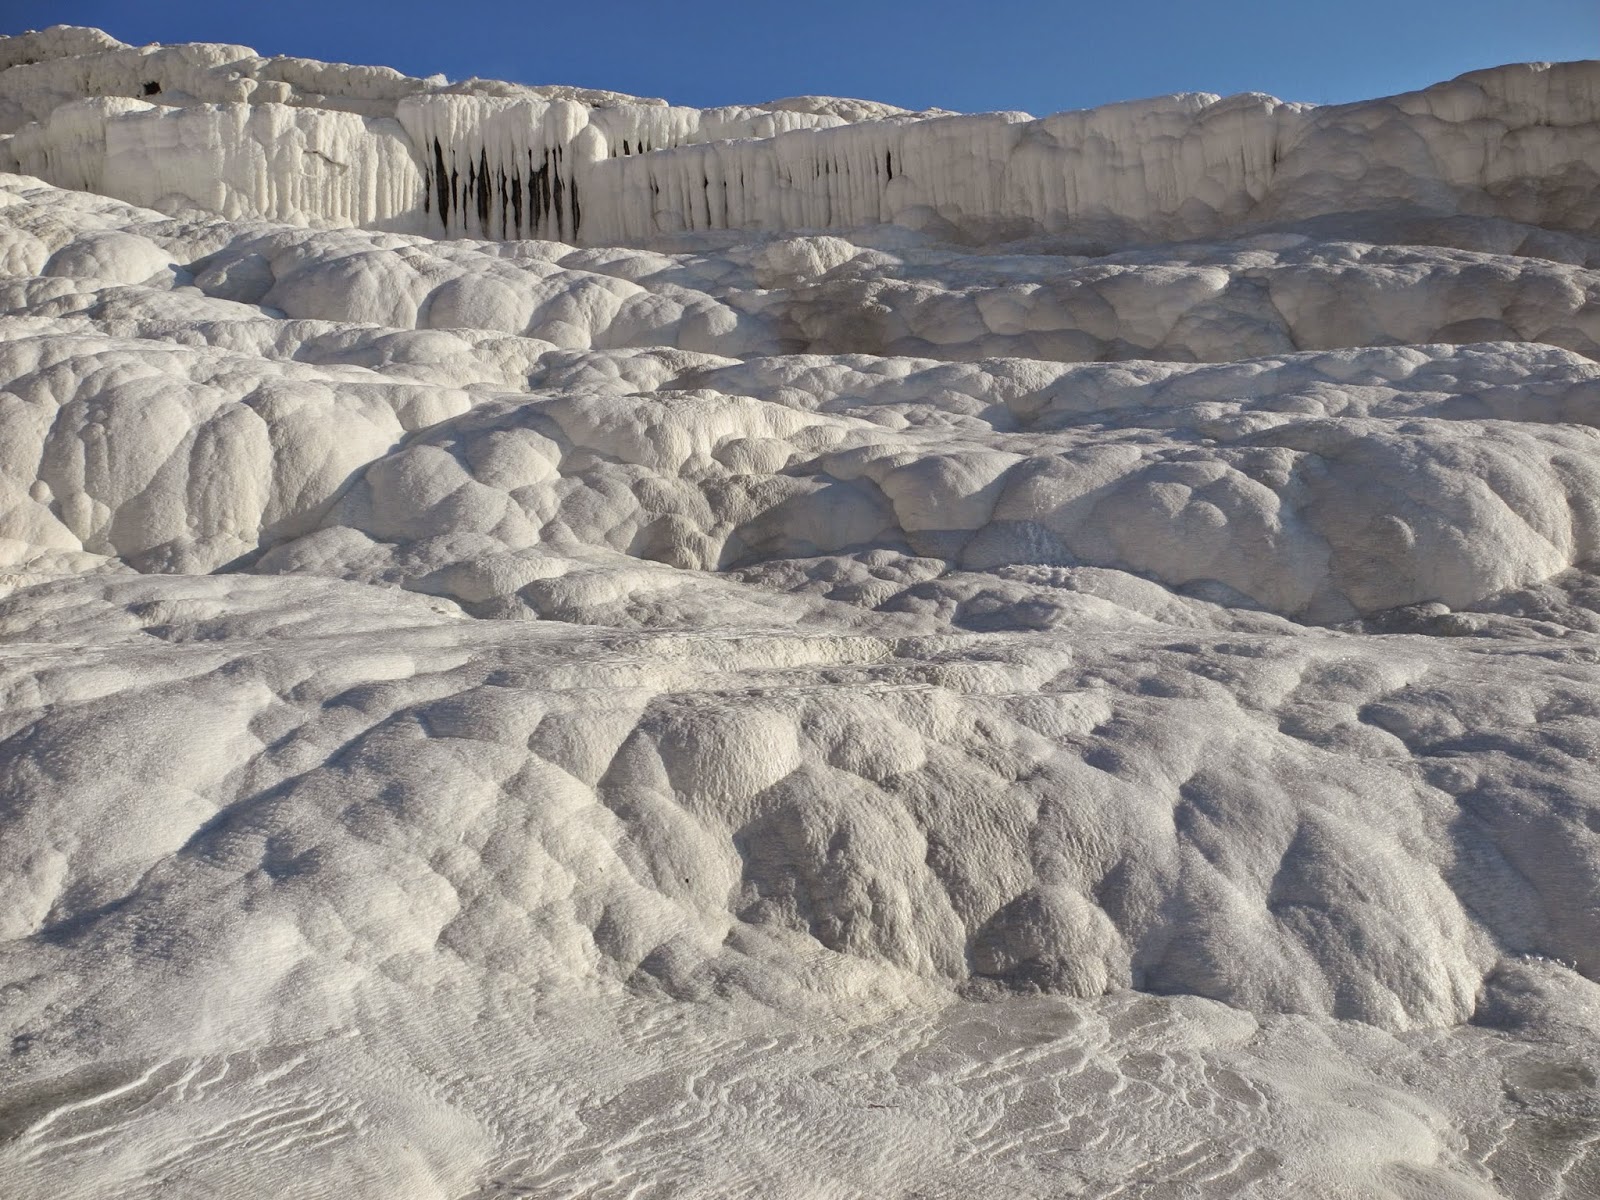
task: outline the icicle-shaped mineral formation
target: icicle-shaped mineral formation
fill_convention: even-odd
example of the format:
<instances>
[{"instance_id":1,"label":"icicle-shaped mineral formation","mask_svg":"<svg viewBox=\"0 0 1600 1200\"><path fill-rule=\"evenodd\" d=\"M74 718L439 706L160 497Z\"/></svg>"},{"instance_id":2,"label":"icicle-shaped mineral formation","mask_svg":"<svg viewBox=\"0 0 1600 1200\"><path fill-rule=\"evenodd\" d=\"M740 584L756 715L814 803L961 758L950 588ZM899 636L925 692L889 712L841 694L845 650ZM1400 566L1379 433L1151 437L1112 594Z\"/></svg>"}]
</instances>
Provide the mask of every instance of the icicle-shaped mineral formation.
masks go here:
<instances>
[{"instance_id":1,"label":"icicle-shaped mineral formation","mask_svg":"<svg viewBox=\"0 0 1600 1200\"><path fill-rule=\"evenodd\" d=\"M7 40L0 55L0 168L170 211L195 207L232 217L497 239L544 238L583 244L631 244L686 230L851 228L892 221L935 226L977 242L1066 230L1125 238L1202 236L1251 218L1302 218L1366 205L1501 216L1561 228L1587 228L1600 212L1600 69L1591 64L1523 65L1478 72L1408 95L1332 108L1291 104L1263 95L1184 94L1034 119L1023 113L918 114L857 102L814 101L700 110L611 93L405 77L389 70L260 57L236 45L128 48L92 31L58 28Z\"/></svg>"}]
</instances>

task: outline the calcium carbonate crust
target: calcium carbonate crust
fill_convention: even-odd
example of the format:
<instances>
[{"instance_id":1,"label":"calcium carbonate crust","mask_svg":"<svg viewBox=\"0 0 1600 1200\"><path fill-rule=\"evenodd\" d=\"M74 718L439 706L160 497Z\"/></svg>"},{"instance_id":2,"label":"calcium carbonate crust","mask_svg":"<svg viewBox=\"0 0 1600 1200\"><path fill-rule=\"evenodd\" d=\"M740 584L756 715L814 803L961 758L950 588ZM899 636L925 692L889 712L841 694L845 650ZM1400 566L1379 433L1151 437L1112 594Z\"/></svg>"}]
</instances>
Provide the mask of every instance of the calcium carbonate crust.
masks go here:
<instances>
[{"instance_id":1,"label":"calcium carbonate crust","mask_svg":"<svg viewBox=\"0 0 1600 1200\"><path fill-rule=\"evenodd\" d=\"M1332 108L1194 95L1055 116L923 114L815 96L707 112L581 89L423 79L208 45L130 48L97 31L61 28L0 40L0 170L0 238L0 1161L10 1195L725 1196L1583 1197L1600 1193L1600 393L1600 64L1497 68L1406 96Z\"/></svg>"}]
</instances>

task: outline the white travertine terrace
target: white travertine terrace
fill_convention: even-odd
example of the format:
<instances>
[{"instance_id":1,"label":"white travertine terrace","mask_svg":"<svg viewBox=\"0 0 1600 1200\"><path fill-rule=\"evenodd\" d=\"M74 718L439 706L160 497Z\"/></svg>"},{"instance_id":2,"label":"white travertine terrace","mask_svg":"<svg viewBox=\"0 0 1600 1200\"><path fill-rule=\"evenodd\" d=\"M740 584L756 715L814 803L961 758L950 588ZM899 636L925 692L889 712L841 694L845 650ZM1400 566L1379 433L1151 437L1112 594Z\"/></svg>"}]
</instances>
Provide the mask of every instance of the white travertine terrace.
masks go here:
<instances>
[{"instance_id":1,"label":"white travertine terrace","mask_svg":"<svg viewBox=\"0 0 1600 1200\"><path fill-rule=\"evenodd\" d=\"M916 1196L1595 1197L1600 1182L1600 63L1498 67L1407 95L1332 108L1192 95L1046 117L925 113L813 96L706 112L589 90L428 79L208 45L130 48L95 30L59 28L0 41L0 404L0 1048L0 1190L10 1197Z\"/></svg>"},{"instance_id":2,"label":"white travertine terrace","mask_svg":"<svg viewBox=\"0 0 1600 1200\"><path fill-rule=\"evenodd\" d=\"M919 115L855 104L847 124L834 106L786 101L772 107L695 110L611 94L414 80L386 70L257 57L244 46L133 47L47 31L17 39L0 80L0 162L56 183L164 209L192 206L227 216L487 238L547 237L593 245L633 243L680 231L848 228L889 221L938 221L979 240L1087 228L1146 238L1206 236L1248 219L1288 219L1400 204L1570 229L1589 229L1600 212L1595 164L1600 161L1600 75L1591 64L1534 64L1482 71L1402 97L1327 108L1285 103L1264 95L1187 94L1035 119L1021 113Z\"/></svg>"}]
</instances>

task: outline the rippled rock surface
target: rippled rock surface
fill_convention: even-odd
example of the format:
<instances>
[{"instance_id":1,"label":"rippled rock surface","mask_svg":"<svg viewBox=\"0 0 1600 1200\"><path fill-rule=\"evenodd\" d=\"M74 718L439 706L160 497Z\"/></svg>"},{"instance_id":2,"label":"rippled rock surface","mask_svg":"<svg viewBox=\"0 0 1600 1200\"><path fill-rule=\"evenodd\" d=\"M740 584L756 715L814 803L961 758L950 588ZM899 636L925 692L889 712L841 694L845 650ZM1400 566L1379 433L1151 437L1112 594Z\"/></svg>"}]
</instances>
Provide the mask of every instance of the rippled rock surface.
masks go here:
<instances>
[{"instance_id":1,"label":"rippled rock surface","mask_svg":"<svg viewBox=\"0 0 1600 1200\"><path fill-rule=\"evenodd\" d=\"M218 46L126 47L95 31L62 28L1 40L0 282L0 1176L14 1197L966 1196L1594 1197L1600 1186L1600 575L1600 63L1500 67L1409 95L1333 108L1193 95L1047 117L922 113L817 97L705 112L601 92L423 80Z\"/></svg>"}]
</instances>

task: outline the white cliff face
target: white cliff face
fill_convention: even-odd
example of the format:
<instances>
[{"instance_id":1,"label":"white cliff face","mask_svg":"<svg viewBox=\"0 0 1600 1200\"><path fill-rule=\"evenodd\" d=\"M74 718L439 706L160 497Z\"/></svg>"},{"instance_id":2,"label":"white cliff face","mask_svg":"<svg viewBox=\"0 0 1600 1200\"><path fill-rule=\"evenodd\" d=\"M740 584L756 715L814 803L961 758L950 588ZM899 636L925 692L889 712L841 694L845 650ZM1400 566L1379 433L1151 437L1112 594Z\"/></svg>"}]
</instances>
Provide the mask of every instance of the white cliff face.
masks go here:
<instances>
[{"instance_id":1,"label":"white cliff face","mask_svg":"<svg viewBox=\"0 0 1600 1200\"><path fill-rule=\"evenodd\" d=\"M1402 97L1326 108L1284 103L1266 95L1186 94L1034 119L1025 114L913 114L869 103L790 99L755 108L687 109L610 93L412 79L381 69L264 58L234 46L125 47L94 31L58 29L11 39L0 75L0 166L167 211L193 207L234 217L496 239L549 238L589 245L638 244L685 231L849 228L896 221L981 241L1067 231L1121 240L1208 236L1248 220L1296 219L1376 207L1493 216L1554 228L1589 230L1600 216L1595 163L1600 161L1600 73L1590 63L1532 64L1482 71Z\"/></svg>"},{"instance_id":2,"label":"white cliff face","mask_svg":"<svg viewBox=\"0 0 1600 1200\"><path fill-rule=\"evenodd\" d=\"M429 80L209 46L127 48L94 30L55 29L0 42L0 166L0 250L0 1045L0 1177L17 1197L227 1195L1068 1195L1584 1197L1600 1193L1600 840L1600 232L1596 64L1500 68L1405 96L1330 109L1193 95L1052 117L928 115L813 97L707 112L603 93Z\"/></svg>"}]
</instances>

